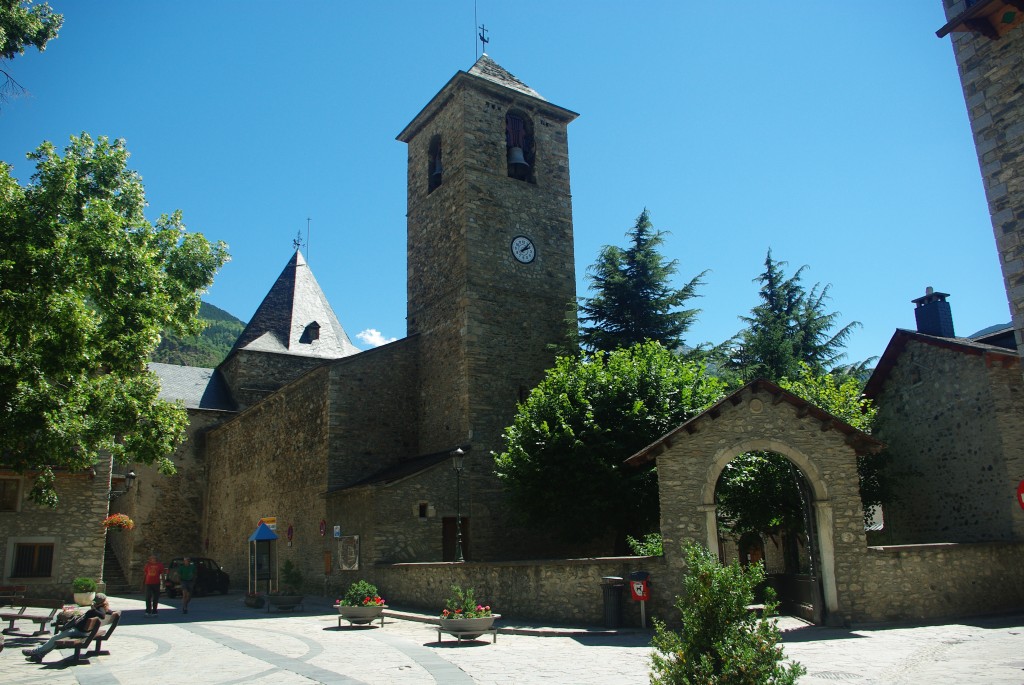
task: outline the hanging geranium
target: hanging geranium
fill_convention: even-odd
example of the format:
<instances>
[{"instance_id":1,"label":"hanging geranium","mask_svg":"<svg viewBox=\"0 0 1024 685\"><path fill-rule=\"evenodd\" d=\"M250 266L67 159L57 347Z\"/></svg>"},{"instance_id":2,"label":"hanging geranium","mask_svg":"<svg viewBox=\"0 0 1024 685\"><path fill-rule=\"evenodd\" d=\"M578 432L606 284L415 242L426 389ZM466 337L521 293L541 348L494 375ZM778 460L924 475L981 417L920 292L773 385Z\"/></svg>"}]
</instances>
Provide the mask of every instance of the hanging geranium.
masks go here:
<instances>
[{"instance_id":1,"label":"hanging geranium","mask_svg":"<svg viewBox=\"0 0 1024 685\"><path fill-rule=\"evenodd\" d=\"M106 529L118 528L128 530L133 529L135 524L132 519L125 514L121 513L115 513L117 514L112 514L103 520L103 527Z\"/></svg>"}]
</instances>

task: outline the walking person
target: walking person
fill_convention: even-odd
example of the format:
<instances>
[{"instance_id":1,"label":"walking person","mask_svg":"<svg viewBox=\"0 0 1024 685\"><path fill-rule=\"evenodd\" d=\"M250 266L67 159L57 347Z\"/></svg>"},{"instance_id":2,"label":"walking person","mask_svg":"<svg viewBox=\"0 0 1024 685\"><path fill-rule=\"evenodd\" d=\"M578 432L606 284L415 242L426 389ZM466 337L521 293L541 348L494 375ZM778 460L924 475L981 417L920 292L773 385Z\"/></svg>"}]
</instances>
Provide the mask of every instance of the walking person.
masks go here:
<instances>
[{"instance_id":1,"label":"walking person","mask_svg":"<svg viewBox=\"0 0 1024 685\"><path fill-rule=\"evenodd\" d=\"M163 564L159 562L155 554L151 554L143 569L143 580L145 592L146 612L146 616L156 616L160 589L161 576L167 571Z\"/></svg>"},{"instance_id":2,"label":"walking person","mask_svg":"<svg viewBox=\"0 0 1024 685\"><path fill-rule=\"evenodd\" d=\"M40 662L44 656L55 648L57 642L62 639L84 637L88 634L85 630L86 622L91 618L99 618L102 622L110 611L107 595L98 592L93 599L91 608L80 617L63 630L55 634L45 643L34 649L24 649L22 653L31 660Z\"/></svg>"},{"instance_id":3,"label":"walking person","mask_svg":"<svg viewBox=\"0 0 1024 685\"><path fill-rule=\"evenodd\" d=\"M177 568L182 595L182 614L188 614L188 607L193 593L196 569L196 565L193 565L190 557L185 557L182 565Z\"/></svg>"}]
</instances>

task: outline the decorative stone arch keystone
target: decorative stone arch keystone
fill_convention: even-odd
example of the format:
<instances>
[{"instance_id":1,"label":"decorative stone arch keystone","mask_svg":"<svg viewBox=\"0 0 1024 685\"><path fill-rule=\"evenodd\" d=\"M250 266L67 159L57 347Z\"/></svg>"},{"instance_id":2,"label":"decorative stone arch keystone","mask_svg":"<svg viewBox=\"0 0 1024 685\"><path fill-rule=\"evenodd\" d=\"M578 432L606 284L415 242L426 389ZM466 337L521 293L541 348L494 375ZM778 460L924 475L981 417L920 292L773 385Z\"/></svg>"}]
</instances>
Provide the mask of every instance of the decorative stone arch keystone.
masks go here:
<instances>
[{"instance_id":1,"label":"decorative stone arch keystone","mask_svg":"<svg viewBox=\"0 0 1024 685\"><path fill-rule=\"evenodd\" d=\"M738 390L626 460L634 466L657 461L662 529L666 563L673 576L668 582L679 582L685 570L680 543L689 538L705 544L713 552L719 551L716 516L715 489L723 469L735 457L745 452L762 450L782 454L798 468L808 485L811 498L823 605L815 613L828 623L841 623L849 619L849 599L843 593L847 587L840 575L857 567L866 549L856 456L879 451L883 444L816 406L770 382L759 379Z\"/></svg>"}]
</instances>

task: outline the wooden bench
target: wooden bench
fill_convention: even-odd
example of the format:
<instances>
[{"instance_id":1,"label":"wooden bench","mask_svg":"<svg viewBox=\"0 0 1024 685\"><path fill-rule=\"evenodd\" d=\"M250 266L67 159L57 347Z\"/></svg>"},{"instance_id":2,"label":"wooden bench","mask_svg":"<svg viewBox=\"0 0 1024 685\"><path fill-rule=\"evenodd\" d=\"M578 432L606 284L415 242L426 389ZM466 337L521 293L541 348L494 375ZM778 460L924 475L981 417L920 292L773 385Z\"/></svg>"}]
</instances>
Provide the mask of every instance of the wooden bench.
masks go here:
<instances>
[{"instance_id":1,"label":"wooden bench","mask_svg":"<svg viewBox=\"0 0 1024 685\"><path fill-rule=\"evenodd\" d=\"M10 624L2 632L6 634L15 632L15 624L19 621L29 621L39 625L39 629L32 634L37 635L49 632L47 625L53 621L56 615L64 606L64 600L26 599L13 606L18 611L10 611L0 612L0 622L6 621Z\"/></svg>"},{"instance_id":2,"label":"wooden bench","mask_svg":"<svg viewBox=\"0 0 1024 685\"><path fill-rule=\"evenodd\" d=\"M97 634L101 624L101 619L93 617L87 620L85 626L86 636L74 638L65 638L58 640L55 644L55 648L62 649L75 649L74 660L79 661L82 650L87 650Z\"/></svg>"},{"instance_id":3,"label":"wooden bench","mask_svg":"<svg viewBox=\"0 0 1024 685\"><path fill-rule=\"evenodd\" d=\"M120 619L121 615L121 611L115 611L110 614L110 620L107 624L102 624L96 634L94 640L95 645L93 654L98 655L102 653L110 653L108 652L102 652L102 643L110 638L116 627Z\"/></svg>"},{"instance_id":4,"label":"wooden bench","mask_svg":"<svg viewBox=\"0 0 1024 685\"><path fill-rule=\"evenodd\" d=\"M28 586L0 586L0 606L13 606L20 603L24 596Z\"/></svg>"}]
</instances>

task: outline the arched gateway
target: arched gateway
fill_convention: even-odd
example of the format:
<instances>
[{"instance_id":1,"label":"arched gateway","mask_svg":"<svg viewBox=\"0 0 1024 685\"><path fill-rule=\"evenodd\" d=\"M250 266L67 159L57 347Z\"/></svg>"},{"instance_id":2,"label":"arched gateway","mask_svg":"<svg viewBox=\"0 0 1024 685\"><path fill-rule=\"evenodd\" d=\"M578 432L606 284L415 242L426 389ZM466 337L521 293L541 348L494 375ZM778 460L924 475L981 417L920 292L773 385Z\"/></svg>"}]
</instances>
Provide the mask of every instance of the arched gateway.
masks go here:
<instances>
[{"instance_id":1,"label":"arched gateway","mask_svg":"<svg viewBox=\"0 0 1024 685\"><path fill-rule=\"evenodd\" d=\"M856 456L878 452L883 444L812 404L770 382L759 379L738 390L631 457L626 463L636 466L656 460L666 565L672 578L681 578L685 570L681 547L686 538L706 544L713 553L719 551L720 543L717 531L715 489L723 469L734 457L749 451L769 451L783 455L795 465L806 482L810 501L810 540L820 605L815 607L816 619L835 625L850 620L849 592L856 592L856 582L844 581L844 576L857 577L866 546Z\"/></svg>"}]
</instances>

